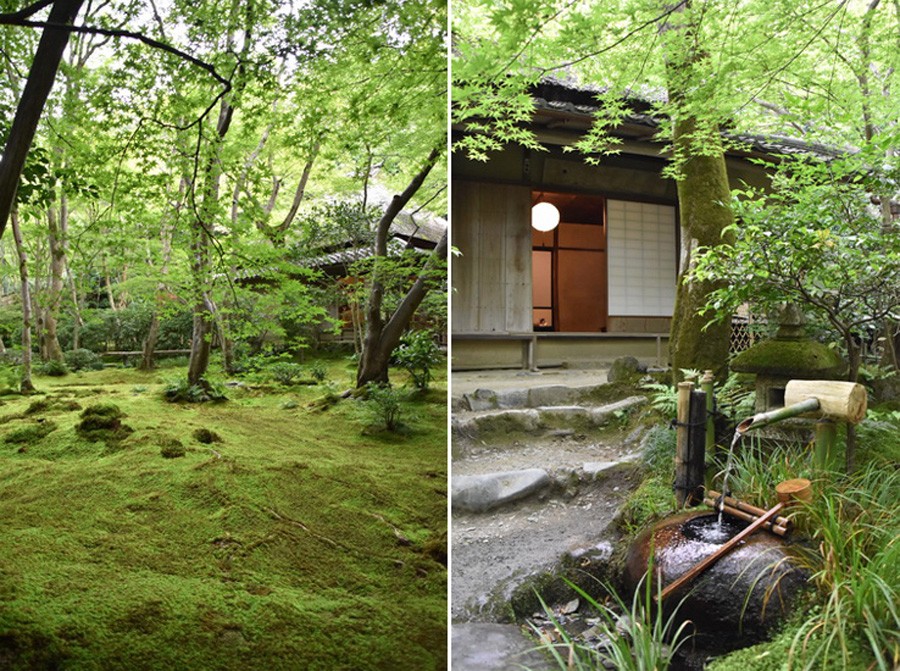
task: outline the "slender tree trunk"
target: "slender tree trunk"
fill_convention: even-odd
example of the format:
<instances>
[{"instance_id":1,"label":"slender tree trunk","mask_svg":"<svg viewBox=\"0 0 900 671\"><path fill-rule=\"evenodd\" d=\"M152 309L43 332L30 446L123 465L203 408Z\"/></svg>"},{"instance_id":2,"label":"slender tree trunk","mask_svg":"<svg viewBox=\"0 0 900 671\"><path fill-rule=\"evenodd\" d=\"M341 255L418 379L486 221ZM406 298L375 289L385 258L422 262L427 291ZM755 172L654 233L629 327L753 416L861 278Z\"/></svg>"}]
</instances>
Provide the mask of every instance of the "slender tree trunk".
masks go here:
<instances>
[{"instance_id":1,"label":"slender tree trunk","mask_svg":"<svg viewBox=\"0 0 900 671\"><path fill-rule=\"evenodd\" d=\"M191 271L194 297L191 353L188 370L188 383L193 386L209 387L205 377L209 364L212 334L215 318L211 294L212 286L211 251L213 228L214 223L212 213L218 201L221 175L220 154L222 145L231 125L235 109L232 104L234 97L243 87L243 66L239 66L236 76L239 83L221 102L213 142L203 173L201 209L191 226ZM247 57L252 40L250 16L244 29L244 42L241 52L242 59Z\"/></svg>"},{"instance_id":2,"label":"slender tree trunk","mask_svg":"<svg viewBox=\"0 0 900 671\"><path fill-rule=\"evenodd\" d=\"M58 317L60 310L64 285L65 249L60 223L65 214L64 201L60 199L60 208L58 212L52 203L47 212L49 249L50 253L50 283L48 303L44 310L43 333L46 360L62 361L64 357L58 338Z\"/></svg>"},{"instance_id":3,"label":"slender tree trunk","mask_svg":"<svg viewBox=\"0 0 900 671\"><path fill-rule=\"evenodd\" d=\"M13 208L10 218L19 264L19 271L21 286L22 312L22 371L20 385L21 393L29 393L34 391L32 380L32 332L31 328L32 308L29 280L27 266L27 255L23 246L21 232L19 226L17 209Z\"/></svg>"}]
</instances>

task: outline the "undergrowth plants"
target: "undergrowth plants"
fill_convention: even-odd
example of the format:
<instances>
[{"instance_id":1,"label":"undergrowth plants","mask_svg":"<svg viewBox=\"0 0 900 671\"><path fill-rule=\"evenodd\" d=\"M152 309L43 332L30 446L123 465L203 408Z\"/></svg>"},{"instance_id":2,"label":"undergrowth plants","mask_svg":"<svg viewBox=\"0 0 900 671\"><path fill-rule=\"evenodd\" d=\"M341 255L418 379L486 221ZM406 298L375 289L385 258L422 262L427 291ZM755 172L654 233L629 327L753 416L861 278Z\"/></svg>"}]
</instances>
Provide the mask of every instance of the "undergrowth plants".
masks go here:
<instances>
[{"instance_id":1,"label":"undergrowth plants","mask_svg":"<svg viewBox=\"0 0 900 671\"><path fill-rule=\"evenodd\" d=\"M620 671L666 671L682 645L690 638L692 624L688 621L679 623L678 612L680 603L671 611L655 606L662 589L645 575L635 589L631 601L627 602L614 589L607 587L613 605L600 603L576 585L569 583L590 608L600 616L599 629L604 642L595 648L578 642L560 626L552 610L541 600L544 610L555 629L550 638L542 638L540 628L531 625L535 633L543 642L540 648L549 654L562 671L595 671L612 667Z\"/></svg>"},{"instance_id":2,"label":"undergrowth plants","mask_svg":"<svg viewBox=\"0 0 900 671\"><path fill-rule=\"evenodd\" d=\"M793 671L850 670L892 671L900 667L900 473L893 462L874 458L864 469L852 476L834 472L816 472L811 465L810 449L799 446L772 445L757 440L735 453L730 479L731 488L747 501L765 502L773 499L774 485L783 480L803 476L813 480L814 500L793 511L797 536L808 536L810 542L793 545L798 561L809 571L815 591L809 604L771 646L772 656L781 659L778 646L788 646L782 668ZM748 664L748 655L737 655L734 667L725 658L716 664L715 669L750 671L766 669L767 644L761 644L758 655L759 665Z\"/></svg>"},{"instance_id":3,"label":"undergrowth plants","mask_svg":"<svg viewBox=\"0 0 900 671\"><path fill-rule=\"evenodd\" d=\"M822 483L821 495L803 511L810 517L813 540L818 547L803 554L821 596L819 606L798 629L792 642L791 653L795 668L807 670L850 668L852 651L861 645L873 657L869 668L890 671L900 667L900 495L900 472L871 464L868 468L844 481Z\"/></svg>"}]
</instances>

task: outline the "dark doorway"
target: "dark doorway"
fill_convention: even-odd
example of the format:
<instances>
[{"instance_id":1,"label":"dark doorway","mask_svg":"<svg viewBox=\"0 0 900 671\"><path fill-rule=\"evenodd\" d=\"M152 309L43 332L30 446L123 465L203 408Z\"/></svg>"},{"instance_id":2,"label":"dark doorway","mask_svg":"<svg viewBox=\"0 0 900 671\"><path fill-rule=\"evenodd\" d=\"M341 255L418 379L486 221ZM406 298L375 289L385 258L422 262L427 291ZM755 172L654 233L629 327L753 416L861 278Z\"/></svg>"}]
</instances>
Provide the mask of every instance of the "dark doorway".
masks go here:
<instances>
[{"instance_id":1,"label":"dark doorway","mask_svg":"<svg viewBox=\"0 0 900 671\"><path fill-rule=\"evenodd\" d=\"M532 202L551 202L560 211L560 223L553 231L543 232L532 229L533 243L532 274L533 278L533 324L536 331L581 332L599 332L607 329L607 271L604 199L600 197L548 192L532 192Z\"/></svg>"}]
</instances>

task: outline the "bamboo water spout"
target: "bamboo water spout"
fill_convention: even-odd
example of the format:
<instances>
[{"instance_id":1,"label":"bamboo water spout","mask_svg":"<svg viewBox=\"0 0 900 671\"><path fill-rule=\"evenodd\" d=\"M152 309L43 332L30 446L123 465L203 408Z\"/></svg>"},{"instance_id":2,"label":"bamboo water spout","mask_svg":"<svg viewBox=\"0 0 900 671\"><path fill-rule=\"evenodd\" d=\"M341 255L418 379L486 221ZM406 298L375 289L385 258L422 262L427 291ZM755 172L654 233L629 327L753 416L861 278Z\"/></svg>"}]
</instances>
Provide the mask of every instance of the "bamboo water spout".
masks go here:
<instances>
[{"instance_id":1,"label":"bamboo water spout","mask_svg":"<svg viewBox=\"0 0 900 671\"><path fill-rule=\"evenodd\" d=\"M820 407L820 401L816 398L808 398L794 404L784 407L757 414L741 422L736 428L737 433L743 434L752 429L758 429L786 419L792 418L800 415L818 411Z\"/></svg>"}]
</instances>

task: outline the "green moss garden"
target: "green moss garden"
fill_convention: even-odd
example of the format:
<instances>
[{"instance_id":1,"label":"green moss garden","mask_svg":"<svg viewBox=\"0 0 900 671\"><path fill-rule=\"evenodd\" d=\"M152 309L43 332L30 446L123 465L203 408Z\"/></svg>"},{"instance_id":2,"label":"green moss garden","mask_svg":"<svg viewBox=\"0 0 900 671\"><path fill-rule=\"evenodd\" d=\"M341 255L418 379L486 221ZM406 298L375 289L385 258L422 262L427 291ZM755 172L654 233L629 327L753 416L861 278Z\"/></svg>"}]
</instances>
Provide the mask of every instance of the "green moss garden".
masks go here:
<instances>
[{"instance_id":1,"label":"green moss garden","mask_svg":"<svg viewBox=\"0 0 900 671\"><path fill-rule=\"evenodd\" d=\"M374 429L353 397L331 405L320 401L330 393L323 385L242 384L226 388L227 402L180 405L163 400L168 379L184 374L181 368L148 373L116 368L36 380L38 395L4 397L0 412L0 515L4 539L0 546L0 669L362 669L367 668L432 669L446 666L446 412L444 379L431 391L411 397L401 392L401 428L392 432ZM329 379L353 376L342 360L329 360ZM115 426L97 427L98 419L113 418Z\"/></svg>"}]
</instances>

